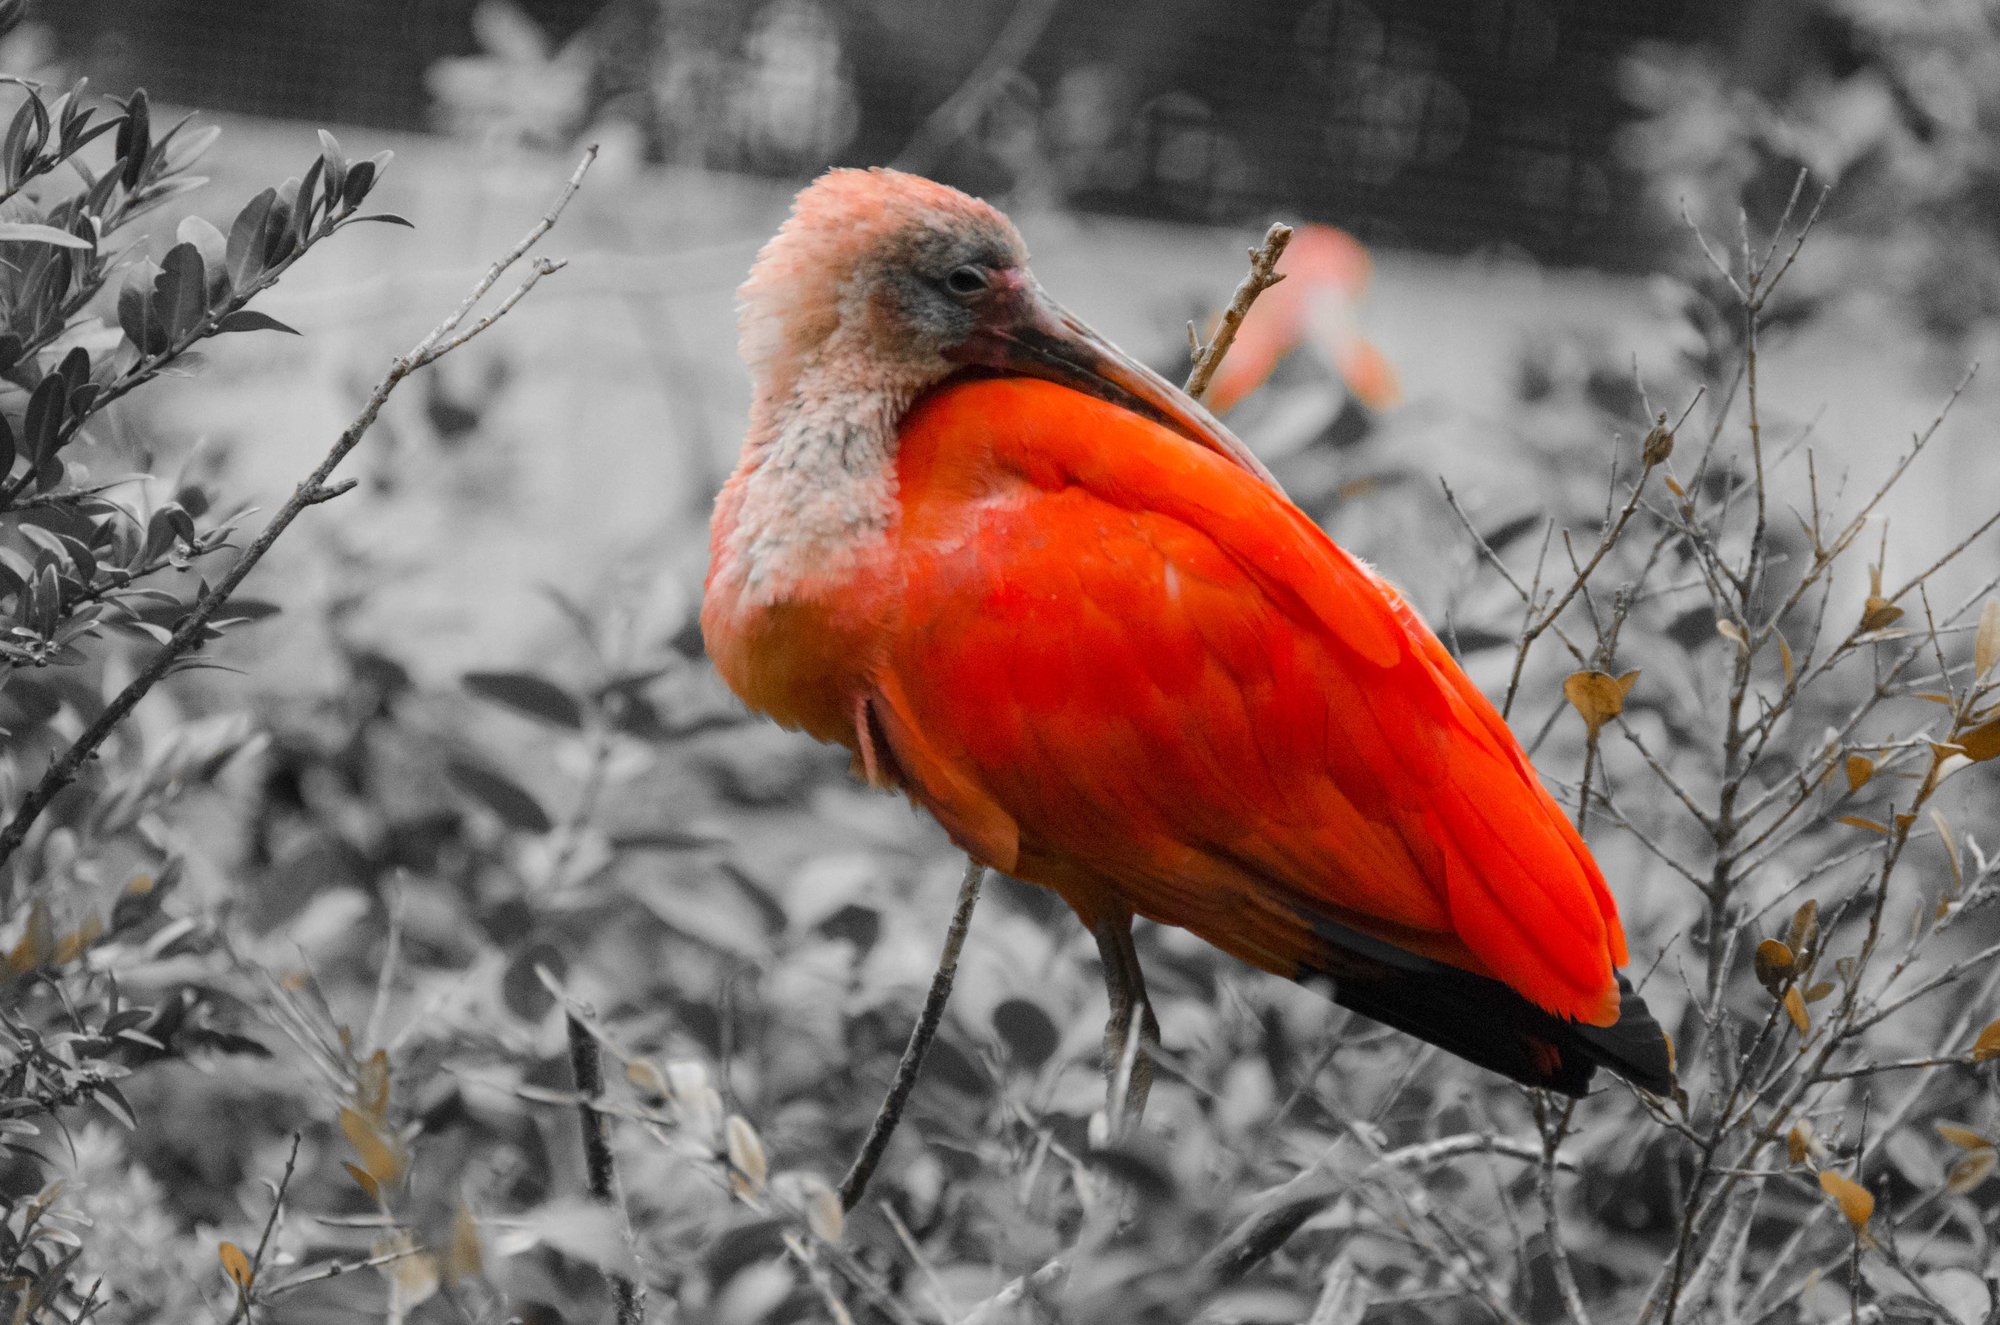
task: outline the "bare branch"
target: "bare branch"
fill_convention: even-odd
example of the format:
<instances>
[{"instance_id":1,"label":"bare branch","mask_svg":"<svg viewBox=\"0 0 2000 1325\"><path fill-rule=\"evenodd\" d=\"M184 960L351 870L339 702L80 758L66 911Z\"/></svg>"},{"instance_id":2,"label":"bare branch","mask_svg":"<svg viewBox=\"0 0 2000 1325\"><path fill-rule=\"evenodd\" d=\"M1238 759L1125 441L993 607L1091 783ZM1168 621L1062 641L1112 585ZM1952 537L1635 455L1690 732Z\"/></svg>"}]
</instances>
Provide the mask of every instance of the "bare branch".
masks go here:
<instances>
[{"instance_id":1,"label":"bare branch","mask_svg":"<svg viewBox=\"0 0 2000 1325\"><path fill-rule=\"evenodd\" d=\"M1183 389L1197 401L1202 400L1254 301L1264 291L1285 278L1274 270L1293 234L1291 227L1274 222L1259 248L1250 250L1251 270L1237 288L1230 304L1224 312L1213 338L1196 352L1193 367Z\"/></svg>"}]
</instances>

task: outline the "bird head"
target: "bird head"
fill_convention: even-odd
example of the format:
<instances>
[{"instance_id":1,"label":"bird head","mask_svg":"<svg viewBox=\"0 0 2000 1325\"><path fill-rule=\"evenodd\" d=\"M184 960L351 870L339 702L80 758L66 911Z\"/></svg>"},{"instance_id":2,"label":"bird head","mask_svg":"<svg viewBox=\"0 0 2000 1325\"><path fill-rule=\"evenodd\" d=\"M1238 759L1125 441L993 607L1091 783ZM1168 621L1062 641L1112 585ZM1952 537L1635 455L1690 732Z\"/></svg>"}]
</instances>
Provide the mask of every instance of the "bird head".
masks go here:
<instances>
[{"instance_id":1,"label":"bird head","mask_svg":"<svg viewBox=\"0 0 2000 1325\"><path fill-rule=\"evenodd\" d=\"M914 395L958 373L983 371L1048 379L1127 408L1231 459L1276 486L1260 462L1199 403L1090 329L1049 297L1029 271L1027 250L1013 224L993 206L944 185L896 170L833 169L797 195L791 216L760 254L740 292L740 347L762 405L777 406L797 392L802 374L815 364L850 389Z\"/></svg>"}]
</instances>

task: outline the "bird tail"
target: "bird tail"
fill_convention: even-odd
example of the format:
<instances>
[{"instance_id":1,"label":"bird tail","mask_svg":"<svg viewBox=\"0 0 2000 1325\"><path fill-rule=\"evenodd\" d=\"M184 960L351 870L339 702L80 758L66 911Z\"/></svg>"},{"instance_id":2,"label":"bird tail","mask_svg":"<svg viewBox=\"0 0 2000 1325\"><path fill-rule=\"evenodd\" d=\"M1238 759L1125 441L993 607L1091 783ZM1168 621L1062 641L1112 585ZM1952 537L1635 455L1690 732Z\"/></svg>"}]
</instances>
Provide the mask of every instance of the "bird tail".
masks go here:
<instances>
[{"instance_id":1,"label":"bird tail","mask_svg":"<svg viewBox=\"0 0 2000 1325\"><path fill-rule=\"evenodd\" d=\"M1330 982L1333 1002L1437 1045L1462 1058L1526 1084L1579 1097L1586 1093L1599 1065L1657 1096L1671 1094L1673 1077L1665 1033L1628 981L1619 974L1620 1016L1605 1028L1559 1018L1535 1006L1502 982L1406 951L1321 915L1301 911L1317 942L1314 955L1301 963L1297 978L1304 983Z\"/></svg>"}]
</instances>

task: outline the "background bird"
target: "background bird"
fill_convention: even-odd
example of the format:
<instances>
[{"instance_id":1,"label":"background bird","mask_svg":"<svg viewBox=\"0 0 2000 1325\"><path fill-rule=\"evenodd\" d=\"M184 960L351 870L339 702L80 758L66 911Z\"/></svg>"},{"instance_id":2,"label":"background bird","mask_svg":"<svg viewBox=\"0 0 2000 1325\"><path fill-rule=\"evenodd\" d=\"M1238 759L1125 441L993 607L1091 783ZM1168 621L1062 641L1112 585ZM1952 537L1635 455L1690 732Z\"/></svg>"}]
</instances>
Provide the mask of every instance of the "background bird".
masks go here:
<instances>
[{"instance_id":1,"label":"background bird","mask_svg":"<svg viewBox=\"0 0 2000 1325\"><path fill-rule=\"evenodd\" d=\"M901 787L978 862L1058 891L1097 937L1111 1000L1106 1068L1115 1066L1132 1030L1157 1039L1130 930L1134 914L1186 928L1249 963L1292 979L1327 981L1334 1000L1525 1083L1581 1094L1600 1064L1657 1093L1671 1088L1664 1035L1616 970L1628 956L1616 908L1599 870L1499 716L1397 593L1293 507L1261 464L1200 405L1066 314L1035 283L1016 229L992 207L934 182L891 171L837 171L808 187L741 287L741 348L755 392L741 462L716 501L702 629L717 670L751 709L850 749L871 784ZM1142 1107L1150 1068L1140 1054L1131 1100Z\"/></svg>"}]
</instances>

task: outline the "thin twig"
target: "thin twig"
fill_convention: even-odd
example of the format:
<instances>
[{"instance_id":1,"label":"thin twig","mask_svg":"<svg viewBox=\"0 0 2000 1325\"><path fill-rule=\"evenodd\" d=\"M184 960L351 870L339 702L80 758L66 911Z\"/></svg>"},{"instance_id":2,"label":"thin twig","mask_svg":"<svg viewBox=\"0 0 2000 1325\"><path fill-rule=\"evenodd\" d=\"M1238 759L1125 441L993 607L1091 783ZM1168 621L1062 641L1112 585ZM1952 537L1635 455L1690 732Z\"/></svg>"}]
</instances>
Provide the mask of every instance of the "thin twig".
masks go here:
<instances>
[{"instance_id":1,"label":"thin twig","mask_svg":"<svg viewBox=\"0 0 2000 1325\"><path fill-rule=\"evenodd\" d=\"M1184 387L1187 394L1198 401L1202 400L1247 314L1258 296L1285 277L1274 270L1293 234L1291 227L1275 222L1269 229L1261 246L1249 251L1251 269L1239 285L1212 338L1196 352L1192 369Z\"/></svg>"},{"instance_id":2,"label":"thin twig","mask_svg":"<svg viewBox=\"0 0 2000 1325\"><path fill-rule=\"evenodd\" d=\"M957 965L986 869L976 861L969 860L945 944L922 1010L901 1059L890 1088L851 1167L838 1189L843 1209L851 1211L859 1201L894 1132L940 1024L951 991Z\"/></svg>"}]
</instances>

